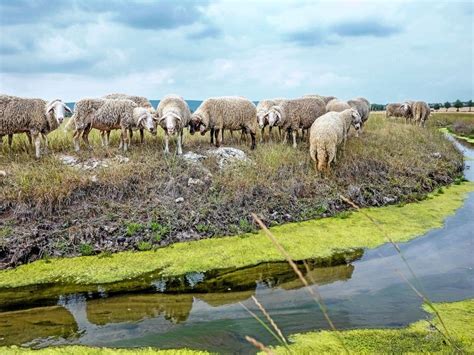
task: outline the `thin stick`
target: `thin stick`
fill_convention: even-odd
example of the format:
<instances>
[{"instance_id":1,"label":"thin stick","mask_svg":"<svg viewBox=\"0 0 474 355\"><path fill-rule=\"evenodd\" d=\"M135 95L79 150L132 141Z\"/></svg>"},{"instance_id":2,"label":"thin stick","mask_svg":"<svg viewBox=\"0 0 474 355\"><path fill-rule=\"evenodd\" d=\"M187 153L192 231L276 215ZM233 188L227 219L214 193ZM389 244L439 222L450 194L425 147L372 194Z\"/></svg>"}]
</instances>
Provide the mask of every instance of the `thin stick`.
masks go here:
<instances>
[{"instance_id":1,"label":"thin stick","mask_svg":"<svg viewBox=\"0 0 474 355\"><path fill-rule=\"evenodd\" d=\"M344 343L341 336L337 330L335 326L329 316L326 308L318 291L313 290L297 266L288 253L281 245L274 236L256 214L252 213L253 218L265 233L265 234L285 258L292 268L305 287L305 290L310 293L313 299L318 305L330 327L334 332L334 333L339 340L346 353L349 354L349 352ZM313 286L317 289L316 285Z\"/></svg>"},{"instance_id":2,"label":"thin stick","mask_svg":"<svg viewBox=\"0 0 474 355\"><path fill-rule=\"evenodd\" d=\"M269 314L260 302L252 295L252 297L251 297L255 303L261 311L265 316L274 329L281 339L286 345L288 345L287 341L283 334L277 325L273 320Z\"/></svg>"},{"instance_id":3,"label":"thin stick","mask_svg":"<svg viewBox=\"0 0 474 355\"><path fill-rule=\"evenodd\" d=\"M262 320L253 312L249 309L242 303L240 301L240 305L251 315L270 333L279 343L285 345L278 336L278 335L273 332L263 320Z\"/></svg>"},{"instance_id":4,"label":"thin stick","mask_svg":"<svg viewBox=\"0 0 474 355\"><path fill-rule=\"evenodd\" d=\"M245 339L251 344L261 351L262 351L269 355L273 355L274 354L271 349L267 348L264 344L249 336L245 336Z\"/></svg>"}]
</instances>

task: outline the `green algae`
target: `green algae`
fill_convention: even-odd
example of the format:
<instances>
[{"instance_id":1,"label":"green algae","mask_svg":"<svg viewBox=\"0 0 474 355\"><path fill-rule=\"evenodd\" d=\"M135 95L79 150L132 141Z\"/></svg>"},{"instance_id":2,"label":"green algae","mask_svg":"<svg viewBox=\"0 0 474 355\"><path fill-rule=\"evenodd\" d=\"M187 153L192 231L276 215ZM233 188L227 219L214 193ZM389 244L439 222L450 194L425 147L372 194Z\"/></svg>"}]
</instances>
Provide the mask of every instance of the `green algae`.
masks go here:
<instances>
[{"instance_id":1,"label":"green algae","mask_svg":"<svg viewBox=\"0 0 474 355\"><path fill-rule=\"evenodd\" d=\"M448 128L444 127L439 129L440 132L447 133L458 139L460 139L472 144L474 144L474 138L464 136L455 134L456 133L451 132Z\"/></svg>"},{"instance_id":2,"label":"green algae","mask_svg":"<svg viewBox=\"0 0 474 355\"><path fill-rule=\"evenodd\" d=\"M133 354L144 355L199 355L210 354L209 352L184 349L162 350L151 348L137 348L129 349L107 348L79 346L73 346L53 347L42 349L34 350L26 348L16 347L0 347L1 353L4 355L24 355L28 354L41 355L61 355L65 354L72 355L113 355L118 354L129 355Z\"/></svg>"},{"instance_id":3,"label":"green algae","mask_svg":"<svg viewBox=\"0 0 474 355\"><path fill-rule=\"evenodd\" d=\"M338 331L339 338L332 331L320 331L294 335L290 336L291 343L289 347L290 352L282 346L274 349L276 354L291 354L345 353L344 349L341 344L341 339L350 353L364 354L399 353L454 353L441 334L431 326L427 319L412 323L409 327L400 329L362 329ZM465 353L474 353L474 299L464 301L449 303L439 303L435 305L457 347ZM442 329L436 317L431 321L438 329ZM431 312L426 306L425 310Z\"/></svg>"},{"instance_id":4,"label":"green algae","mask_svg":"<svg viewBox=\"0 0 474 355\"><path fill-rule=\"evenodd\" d=\"M265 262L280 261L284 259L263 233L258 233L231 237L216 238L175 244L153 251L116 253L105 259L96 256L43 260L0 272L0 288L8 288L40 284L77 284L81 285L110 283L134 278L158 270L165 276L183 275L188 272L204 272L211 270L235 267L240 268ZM365 213L377 220L383 232L359 212L352 213L346 218L326 218L278 226L270 228L281 244L290 254L294 260L331 257L334 253L360 248L374 248L387 242L385 233L394 241L404 242L421 235L434 228L441 227L445 218L461 206L468 193L474 190L474 183L463 183L445 189L443 194L431 195L423 201L402 206L391 206L364 209Z\"/></svg>"}]
</instances>

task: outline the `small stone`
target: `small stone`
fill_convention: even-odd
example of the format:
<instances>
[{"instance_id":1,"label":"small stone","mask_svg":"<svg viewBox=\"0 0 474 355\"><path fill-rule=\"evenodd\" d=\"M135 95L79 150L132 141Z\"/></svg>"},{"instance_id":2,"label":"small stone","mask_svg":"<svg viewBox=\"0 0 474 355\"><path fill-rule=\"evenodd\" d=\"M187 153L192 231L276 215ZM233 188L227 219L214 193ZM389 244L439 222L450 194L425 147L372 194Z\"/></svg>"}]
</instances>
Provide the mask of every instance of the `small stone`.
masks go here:
<instances>
[{"instance_id":1,"label":"small stone","mask_svg":"<svg viewBox=\"0 0 474 355\"><path fill-rule=\"evenodd\" d=\"M182 197L178 197L180 198L176 198L175 201L176 203L180 203L184 202L184 198Z\"/></svg>"},{"instance_id":2,"label":"small stone","mask_svg":"<svg viewBox=\"0 0 474 355\"><path fill-rule=\"evenodd\" d=\"M97 182L98 180L97 176L96 175L92 175L94 176L91 176L90 180L93 182Z\"/></svg>"},{"instance_id":3,"label":"small stone","mask_svg":"<svg viewBox=\"0 0 474 355\"><path fill-rule=\"evenodd\" d=\"M187 184L188 186L195 185L203 185L204 183L201 179L195 178L197 179L191 178L189 178Z\"/></svg>"},{"instance_id":4,"label":"small stone","mask_svg":"<svg viewBox=\"0 0 474 355\"><path fill-rule=\"evenodd\" d=\"M2 177L6 177L7 175L6 171L2 170L0 170L0 176Z\"/></svg>"},{"instance_id":5,"label":"small stone","mask_svg":"<svg viewBox=\"0 0 474 355\"><path fill-rule=\"evenodd\" d=\"M437 159L440 159L442 156L440 152L435 152L431 154L432 156L433 157Z\"/></svg>"}]
</instances>

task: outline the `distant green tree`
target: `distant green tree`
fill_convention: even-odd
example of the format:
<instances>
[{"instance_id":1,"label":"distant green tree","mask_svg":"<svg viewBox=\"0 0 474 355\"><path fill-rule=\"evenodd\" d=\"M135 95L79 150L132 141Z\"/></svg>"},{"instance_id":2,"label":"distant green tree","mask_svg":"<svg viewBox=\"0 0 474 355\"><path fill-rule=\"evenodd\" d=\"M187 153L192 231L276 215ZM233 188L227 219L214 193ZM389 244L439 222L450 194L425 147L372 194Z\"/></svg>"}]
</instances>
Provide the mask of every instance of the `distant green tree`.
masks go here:
<instances>
[{"instance_id":1,"label":"distant green tree","mask_svg":"<svg viewBox=\"0 0 474 355\"><path fill-rule=\"evenodd\" d=\"M472 99L471 101L470 99L467 103L467 105L469 108L469 112L471 112L471 108L473 105Z\"/></svg>"},{"instance_id":2,"label":"distant green tree","mask_svg":"<svg viewBox=\"0 0 474 355\"><path fill-rule=\"evenodd\" d=\"M459 112L459 109L463 107L463 103L458 99L454 102L454 107L455 107L457 112Z\"/></svg>"},{"instance_id":3,"label":"distant green tree","mask_svg":"<svg viewBox=\"0 0 474 355\"><path fill-rule=\"evenodd\" d=\"M450 107L451 107L451 103L447 101L447 102L444 103L444 106L446 109L447 112Z\"/></svg>"},{"instance_id":4,"label":"distant green tree","mask_svg":"<svg viewBox=\"0 0 474 355\"><path fill-rule=\"evenodd\" d=\"M440 108L440 104L439 103L435 103L433 106L433 107L435 110L439 110Z\"/></svg>"}]
</instances>

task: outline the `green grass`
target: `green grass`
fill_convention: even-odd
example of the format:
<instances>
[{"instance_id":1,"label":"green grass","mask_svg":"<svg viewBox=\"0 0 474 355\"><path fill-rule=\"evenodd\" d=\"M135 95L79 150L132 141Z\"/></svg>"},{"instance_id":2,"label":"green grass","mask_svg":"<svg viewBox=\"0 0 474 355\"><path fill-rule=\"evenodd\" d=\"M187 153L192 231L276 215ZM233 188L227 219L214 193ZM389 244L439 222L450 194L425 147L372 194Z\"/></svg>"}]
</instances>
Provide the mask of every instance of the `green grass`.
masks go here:
<instances>
[{"instance_id":1,"label":"green grass","mask_svg":"<svg viewBox=\"0 0 474 355\"><path fill-rule=\"evenodd\" d=\"M153 348L138 348L128 349L92 347L73 345L75 346L62 346L45 348L36 350L14 346L10 347L0 347L1 353L4 355L26 355L30 354L35 355L61 355L65 354L72 355L113 355L117 354L130 355L134 354L141 355L197 355L212 354L206 351L202 351L185 349L161 350Z\"/></svg>"},{"instance_id":2,"label":"green grass","mask_svg":"<svg viewBox=\"0 0 474 355\"><path fill-rule=\"evenodd\" d=\"M452 348L448 346L440 333L431 327L429 321L421 320L406 328L396 329L361 329L342 331L338 331L339 339L333 331L323 331L292 335L290 341L289 351L283 347L274 348L275 354L311 354L326 353L337 354L344 353L340 340L341 339L350 353L359 354L377 354L422 353L440 353L447 354L454 353ZM439 303L435 305L458 347L466 354L474 354L474 299L451 303ZM435 317L432 321L436 327L440 327L439 320ZM428 308L424 307L426 311L430 312Z\"/></svg>"},{"instance_id":3,"label":"green grass","mask_svg":"<svg viewBox=\"0 0 474 355\"><path fill-rule=\"evenodd\" d=\"M57 259L52 259L48 262L38 261L9 270L0 271L0 287L14 287L57 282L61 283L90 284L108 283L136 277L152 271L159 270L165 275L181 275L188 272L202 272L215 269L250 266L266 261L282 261L283 257L260 231L256 234L247 234L235 237L216 238L175 244L154 251L117 253L107 258L101 258L97 256ZM358 212L354 212L345 218L334 217L276 226L271 229L282 245L295 260L322 257L329 257L336 251L358 248L374 248L387 242L382 232ZM392 206L364 209L370 216L379 221L384 231L396 242L407 241L432 229L442 226L444 219L460 207L468 193L474 190L474 183L463 183L445 189L444 193L431 196L423 201L402 206Z\"/></svg>"},{"instance_id":4,"label":"green grass","mask_svg":"<svg viewBox=\"0 0 474 355\"><path fill-rule=\"evenodd\" d=\"M445 132L449 132L459 139L463 139L470 143L474 144L474 114L462 113L447 113L439 112L432 115L428 121L428 125L432 127L439 128L443 128Z\"/></svg>"}]
</instances>

